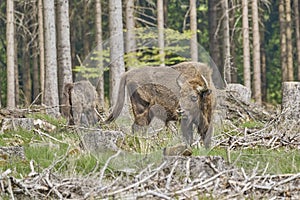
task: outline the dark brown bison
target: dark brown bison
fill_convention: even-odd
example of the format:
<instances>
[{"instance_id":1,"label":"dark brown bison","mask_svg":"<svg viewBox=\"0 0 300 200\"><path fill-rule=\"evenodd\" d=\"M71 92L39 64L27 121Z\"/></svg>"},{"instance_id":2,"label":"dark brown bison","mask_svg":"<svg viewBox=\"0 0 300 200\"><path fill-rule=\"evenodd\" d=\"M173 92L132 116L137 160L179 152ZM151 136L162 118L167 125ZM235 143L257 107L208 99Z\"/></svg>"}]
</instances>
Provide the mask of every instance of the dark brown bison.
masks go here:
<instances>
[{"instance_id":1,"label":"dark brown bison","mask_svg":"<svg viewBox=\"0 0 300 200\"><path fill-rule=\"evenodd\" d=\"M124 105L125 93L126 88L131 101L134 117L134 122L132 126L133 132L142 127L147 127L155 116L163 121L167 124L170 121L174 121L181 120L181 129L185 142L190 146L193 141L193 130L195 125L206 147L209 147L212 134L212 125L211 127L212 112L214 105L214 88L211 77L212 71L206 64L194 62L185 62L169 67L147 67L131 70L123 74L121 78L117 103L106 120L106 124L114 121L119 115Z\"/></svg>"}]
</instances>

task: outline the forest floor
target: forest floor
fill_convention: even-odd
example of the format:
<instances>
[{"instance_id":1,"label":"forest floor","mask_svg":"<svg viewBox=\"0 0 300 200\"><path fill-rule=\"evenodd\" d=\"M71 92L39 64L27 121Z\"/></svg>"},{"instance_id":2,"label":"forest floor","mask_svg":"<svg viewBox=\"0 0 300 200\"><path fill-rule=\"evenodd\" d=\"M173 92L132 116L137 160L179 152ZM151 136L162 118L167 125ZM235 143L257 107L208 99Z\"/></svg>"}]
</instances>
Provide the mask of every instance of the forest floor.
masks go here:
<instances>
[{"instance_id":1,"label":"forest floor","mask_svg":"<svg viewBox=\"0 0 300 200\"><path fill-rule=\"evenodd\" d=\"M287 119L279 112L270 112L254 105L246 105L231 101L227 116L223 121L222 129L216 131L213 140L211 149L207 150L198 145L193 147L191 156L164 156L162 147L175 144L169 140L175 141L181 136L164 130L148 138L141 138L126 133L121 142L116 140L115 145L119 148L115 150L92 151L84 145L83 139L85 134L91 130L87 128L66 126L66 119L52 118L42 113L40 109L27 109L15 111L0 110L0 198L5 199L138 199L260 199L300 199L300 121ZM113 125L97 130L102 132L106 129L119 129ZM145 146L149 147L147 151L141 151Z\"/></svg>"}]
</instances>

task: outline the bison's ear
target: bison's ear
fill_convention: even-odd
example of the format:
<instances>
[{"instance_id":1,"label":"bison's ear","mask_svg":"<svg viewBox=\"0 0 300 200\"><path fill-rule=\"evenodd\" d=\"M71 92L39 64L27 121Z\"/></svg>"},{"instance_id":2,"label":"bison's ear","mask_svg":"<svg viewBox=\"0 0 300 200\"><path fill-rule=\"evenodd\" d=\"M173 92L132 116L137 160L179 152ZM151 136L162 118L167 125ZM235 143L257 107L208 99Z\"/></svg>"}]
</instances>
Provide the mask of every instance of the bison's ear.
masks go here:
<instances>
[{"instance_id":1,"label":"bison's ear","mask_svg":"<svg viewBox=\"0 0 300 200\"><path fill-rule=\"evenodd\" d=\"M199 95L203 98L209 95L209 93L210 95L212 91L209 89L205 87L198 85L196 88L197 91Z\"/></svg>"}]
</instances>

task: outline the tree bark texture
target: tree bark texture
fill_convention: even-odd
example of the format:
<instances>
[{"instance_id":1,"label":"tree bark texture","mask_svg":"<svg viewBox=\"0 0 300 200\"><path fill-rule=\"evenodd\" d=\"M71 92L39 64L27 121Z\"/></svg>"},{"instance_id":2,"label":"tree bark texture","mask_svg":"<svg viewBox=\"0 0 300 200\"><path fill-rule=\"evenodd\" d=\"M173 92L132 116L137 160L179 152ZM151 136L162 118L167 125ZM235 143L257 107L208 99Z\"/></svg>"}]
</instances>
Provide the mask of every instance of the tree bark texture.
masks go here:
<instances>
[{"instance_id":1,"label":"tree bark texture","mask_svg":"<svg viewBox=\"0 0 300 200\"><path fill-rule=\"evenodd\" d=\"M300 117L300 82L283 82L282 89L282 112L286 118L299 121Z\"/></svg>"},{"instance_id":2,"label":"tree bark texture","mask_svg":"<svg viewBox=\"0 0 300 200\"><path fill-rule=\"evenodd\" d=\"M58 82L59 96L60 102L62 102L64 86L68 83L72 83L72 67L71 54L70 33L69 11L69 1L67 0L57 0L56 8L57 10L57 49L58 55L57 53L58 69Z\"/></svg>"},{"instance_id":3,"label":"tree bark texture","mask_svg":"<svg viewBox=\"0 0 300 200\"><path fill-rule=\"evenodd\" d=\"M40 75L40 80L41 98L41 103L43 103L44 96L45 80L45 54L44 49L45 51L44 44L44 33L43 10L43 0L38 0L38 33L39 49Z\"/></svg>"},{"instance_id":4,"label":"tree bark texture","mask_svg":"<svg viewBox=\"0 0 300 200\"><path fill-rule=\"evenodd\" d=\"M6 34L7 46L7 51L6 49L7 55L7 107L10 108L15 108L16 104L15 103L15 65L14 61L15 57L15 50L14 39L15 35L14 22L14 1L10 0L7 0L6 8L7 14Z\"/></svg>"},{"instance_id":5,"label":"tree bark texture","mask_svg":"<svg viewBox=\"0 0 300 200\"><path fill-rule=\"evenodd\" d=\"M217 32L218 22L218 4L216 0L209 0L208 3L208 9L209 9L208 13L209 17L208 16L209 30L209 51L213 61L214 61L217 66L219 70L222 75L224 74L221 60L219 40Z\"/></svg>"},{"instance_id":6,"label":"tree bark texture","mask_svg":"<svg viewBox=\"0 0 300 200\"><path fill-rule=\"evenodd\" d=\"M44 23L45 45L45 85L44 104L50 107L48 114L55 116L59 114L59 98L58 91L57 68L57 64L56 41L56 34L55 19L55 15L54 0L43 0L44 14Z\"/></svg>"},{"instance_id":7,"label":"tree bark texture","mask_svg":"<svg viewBox=\"0 0 300 200\"><path fill-rule=\"evenodd\" d=\"M136 48L135 29L134 9L134 0L127 0L126 3L126 11L125 9L126 15L126 52L128 57L127 58L127 64L129 70L131 67L135 67L137 59L135 54Z\"/></svg>"},{"instance_id":8,"label":"tree bark texture","mask_svg":"<svg viewBox=\"0 0 300 200\"><path fill-rule=\"evenodd\" d=\"M224 76L225 80L227 83L231 83L231 64L230 45L230 40L229 23L228 4L228 0L223 0L222 5L223 10L224 14L223 25L223 54L225 58L224 69Z\"/></svg>"},{"instance_id":9,"label":"tree bark texture","mask_svg":"<svg viewBox=\"0 0 300 200\"><path fill-rule=\"evenodd\" d=\"M121 75L125 72L124 61L123 31L122 16L122 5L121 0L109 0L109 18L110 40L110 93L110 101L111 105L115 105L117 99L118 91L119 84Z\"/></svg>"},{"instance_id":10,"label":"tree bark texture","mask_svg":"<svg viewBox=\"0 0 300 200\"><path fill-rule=\"evenodd\" d=\"M287 81L287 52L286 33L286 22L284 0L279 0L279 12L280 30L280 56L282 76L282 82Z\"/></svg>"},{"instance_id":11,"label":"tree bark texture","mask_svg":"<svg viewBox=\"0 0 300 200\"><path fill-rule=\"evenodd\" d=\"M260 105L261 105L262 101L261 94L261 67L260 48L260 41L259 24L258 5L257 0L253 0L252 3L252 8L253 36L253 83L253 90L254 98L257 104Z\"/></svg>"},{"instance_id":12,"label":"tree bark texture","mask_svg":"<svg viewBox=\"0 0 300 200\"><path fill-rule=\"evenodd\" d=\"M103 58L103 49L102 42L103 44L102 37L102 13L101 0L96 0L96 7L95 5L96 12L95 10L96 16L96 31L97 55L98 67L100 72L98 82L96 88L96 90L98 94L99 101L99 105L100 107L104 107L104 77Z\"/></svg>"},{"instance_id":13,"label":"tree bark texture","mask_svg":"<svg viewBox=\"0 0 300 200\"><path fill-rule=\"evenodd\" d=\"M198 62L198 50L197 33L197 19L196 4L196 0L190 0L190 21L191 37L190 42L191 50L191 57L192 61Z\"/></svg>"},{"instance_id":14,"label":"tree bark texture","mask_svg":"<svg viewBox=\"0 0 300 200\"><path fill-rule=\"evenodd\" d=\"M293 60L292 35L292 30L291 13L291 1L289 0L285 0L286 12L286 31L287 55L287 63L288 77L288 81L292 81L294 80L293 69Z\"/></svg>"},{"instance_id":15,"label":"tree bark texture","mask_svg":"<svg viewBox=\"0 0 300 200\"><path fill-rule=\"evenodd\" d=\"M294 0L294 5L295 21L294 19L295 25L296 42L297 50L297 63L298 69L297 78L299 82L300 80L300 23L299 19L300 21L299 14L299 0Z\"/></svg>"},{"instance_id":16,"label":"tree bark texture","mask_svg":"<svg viewBox=\"0 0 300 200\"><path fill-rule=\"evenodd\" d=\"M251 74L250 55L250 49L249 30L248 9L248 0L243 0L242 3L242 13L243 39L243 68L244 84L250 91L251 89Z\"/></svg>"},{"instance_id":17,"label":"tree bark texture","mask_svg":"<svg viewBox=\"0 0 300 200\"><path fill-rule=\"evenodd\" d=\"M158 36L158 44L160 59L160 64L161 66L165 66L165 62L164 47L164 21L163 4L163 0L157 0L157 18Z\"/></svg>"}]
</instances>

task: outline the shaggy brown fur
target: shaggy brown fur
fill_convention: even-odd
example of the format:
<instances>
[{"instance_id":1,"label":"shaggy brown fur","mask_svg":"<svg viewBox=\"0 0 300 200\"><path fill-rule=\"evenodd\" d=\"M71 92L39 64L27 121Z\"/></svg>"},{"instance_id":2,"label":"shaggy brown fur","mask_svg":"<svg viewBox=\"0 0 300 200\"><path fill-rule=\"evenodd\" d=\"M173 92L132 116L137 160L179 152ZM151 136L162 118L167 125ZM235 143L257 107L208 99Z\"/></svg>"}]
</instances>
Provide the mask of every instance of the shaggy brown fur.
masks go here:
<instances>
[{"instance_id":1,"label":"shaggy brown fur","mask_svg":"<svg viewBox=\"0 0 300 200\"><path fill-rule=\"evenodd\" d=\"M105 122L110 123L118 117L124 104L125 92L126 85L133 109L134 118L133 131L140 126L148 126L154 117L158 117L166 123L170 121L177 121L179 117L178 111L180 108L182 116L181 123L181 128L184 140L189 146L193 140L193 125L196 125L198 132L200 133L206 147L209 147L212 133L211 120L212 111L214 106L214 87L211 78L211 70L206 64L194 62L185 62L169 67L148 67L132 70L127 72L122 76L120 84L118 100L112 112Z\"/></svg>"}]
</instances>

